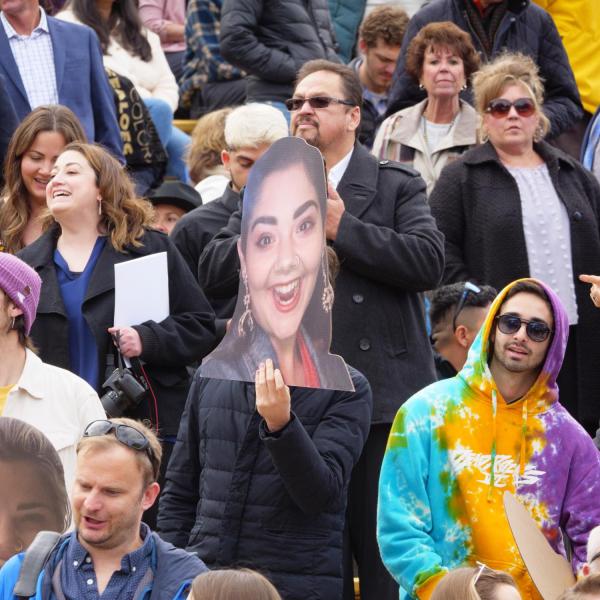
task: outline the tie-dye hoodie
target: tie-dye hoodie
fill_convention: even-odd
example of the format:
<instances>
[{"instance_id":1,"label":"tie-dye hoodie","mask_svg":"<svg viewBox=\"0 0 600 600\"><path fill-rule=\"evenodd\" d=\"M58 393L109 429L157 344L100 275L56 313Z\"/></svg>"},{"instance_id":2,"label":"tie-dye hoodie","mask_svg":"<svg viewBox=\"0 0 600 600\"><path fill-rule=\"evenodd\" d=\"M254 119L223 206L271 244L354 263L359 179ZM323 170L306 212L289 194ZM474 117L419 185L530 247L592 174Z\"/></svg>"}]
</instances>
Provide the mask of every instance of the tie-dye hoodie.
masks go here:
<instances>
[{"instance_id":1,"label":"tie-dye hoodie","mask_svg":"<svg viewBox=\"0 0 600 600\"><path fill-rule=\"evenodd\" d=\"M564 553L559 527L564 530L574 545L573 567L577 570L585 558L585 547L589 531L600 522L600 465L599 454L590 437L559 403L556 377L562 363L568 335L568 320L558 297L546 286L542 284L551 300L555 322L555 331L542 370L525 397L506 405L493 380L488 365L488 342L495 316L512 283L499 294L469 352L466 364L456 377L434 383L413 396L400 408L393 424L380 475L378 518L378 539L383 561L401 586L400 598L412 597L429 598L436 584L446 571L467 563L482 562L490 567L507 571L515 577L524 600L541 598L526 572L503 510L503 493L508 490L525 504L555 550Z\"/></svg>"}]
</instances>

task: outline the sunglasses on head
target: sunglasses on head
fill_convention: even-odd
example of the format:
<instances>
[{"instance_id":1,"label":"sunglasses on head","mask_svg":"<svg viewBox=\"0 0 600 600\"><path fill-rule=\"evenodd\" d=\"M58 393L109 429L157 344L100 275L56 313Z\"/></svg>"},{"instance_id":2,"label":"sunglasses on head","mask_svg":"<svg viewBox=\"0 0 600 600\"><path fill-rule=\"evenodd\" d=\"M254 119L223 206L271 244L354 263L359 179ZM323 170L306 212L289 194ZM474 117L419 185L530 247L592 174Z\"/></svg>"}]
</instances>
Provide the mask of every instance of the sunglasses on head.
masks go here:
<instances>
[{"instance_id":1,"label":"sunglasses on head","mask_svg":"<svg viewBox=\"0 0 600 600\"><path fill-rule=\"evenodd\" d=\"M495 118L500 118L505 117L509 114L511 107L514 107L518 115L522 117L529 117L533 115L536 109L535 104L531 98L520 98L512 102L502 98L498 98L491 101L485 111L490 114Z\"/></svg>"},{"instance_id":2,"label":"sunglasses on head","mask_svg":"<svg viewBox=\"0 0 600 600\"><path fill-rule=\"evenodd\" d=\"M464 285L462 293L454 314L452 323L453 327L453 332L456 331L456 321L458 316L465 306L467 300L470 294L477 295L481 292L481 288L471 282L467 281Z\"/></svg>"},{"instance_id":3,"label":"sunglasses on head","mask_svg":"<svg viewBox=\"0 0 600 600\"><path fill-rule=\"evenodd\" d=\"M536 320L525 320L515 315L507 314L496 316L498 329L505 334L513 334L520 330L521 326L525 323L526 327L526 334L533 342L542 342L546 340L552 332L550 328L544 321Z\"/></svg>"},{"instance_id":4,"label":"sunglasses on head","mask_svg":"<svg viewBox=\"0 0 600 600\"><path fill-rule=\"evenodd\" d=\"M320 109L328 107L331 103L335 103L350 106L355 106L354 102L347 100L324 96L316 96L308 98L293 98L285 100L285 105L289 111L297 111L303 106L305 102L308 102L311 108L316 109Z\"/></svg>"},{"instance_id":5,"label":"sunglasses on head","mask_svg":"<svg viewBox=\"0 0 600 600\"><path fill-rule=\"evenodd\" d=\"M108 420L96 420L87 425L83 434L84 437L95 437L107 435L113 432L117 440L128 447L135 450L142 451L149 449L149 441L143 433L131 426L123 424L116 424Z\"/></svg>"}]
</instances>

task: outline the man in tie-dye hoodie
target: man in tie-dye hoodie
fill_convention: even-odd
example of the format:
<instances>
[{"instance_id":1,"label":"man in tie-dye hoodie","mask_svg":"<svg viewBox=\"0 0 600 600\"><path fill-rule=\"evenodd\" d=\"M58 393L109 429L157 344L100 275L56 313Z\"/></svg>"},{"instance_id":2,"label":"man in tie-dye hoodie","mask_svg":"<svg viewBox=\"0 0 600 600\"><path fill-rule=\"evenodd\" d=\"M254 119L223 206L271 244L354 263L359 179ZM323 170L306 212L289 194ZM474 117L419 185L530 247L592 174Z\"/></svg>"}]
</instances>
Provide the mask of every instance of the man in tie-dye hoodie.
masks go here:
<instances>
[{"instance_id":1,"label":"man in tie-dye hoodie","mask_svg":"<svg viewBox=\"0 0 600 600\"><path fill-rule=\"evenodd\" d=\"M383 561L401 586L400 598L429 598L435 586L447 571L479 560L491 568L504 570L515 576L524 600L541 598L528 575L513 538L503 508L503 493L510 490L527 508L556 551L565 553L559 527L569 536L573 547L573 568L577 571L586 559L586 543L590 530L600 523L600 456L590 437L559 403L556 379L562 363L568 335L568 319L558 297L548 286L530 278L510 283L497 297L468 355L466 364L456 377L434 383L410 398L398 411L389 438L380 476L378 519L378 539Z\"/></svg>"}]
</instances>

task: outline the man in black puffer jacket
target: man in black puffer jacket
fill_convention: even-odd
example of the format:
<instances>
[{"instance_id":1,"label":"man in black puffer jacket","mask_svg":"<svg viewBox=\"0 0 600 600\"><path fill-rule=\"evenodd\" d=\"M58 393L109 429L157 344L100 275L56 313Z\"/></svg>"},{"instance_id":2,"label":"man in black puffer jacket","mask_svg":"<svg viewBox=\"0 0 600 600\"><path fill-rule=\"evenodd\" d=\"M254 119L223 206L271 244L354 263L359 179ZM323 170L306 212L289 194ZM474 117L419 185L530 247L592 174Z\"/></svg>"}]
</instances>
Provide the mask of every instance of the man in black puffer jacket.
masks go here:
<instances>
[{"instance_id":1,"label":"man in black puffer jacket","mask_svg":"<svg viewBox=\"0 0 600 600\"><path fill-rule=\"evenodd\" d=\"M258 569L274 583L284 600L338 600L342 594L342 543L348 484L352 470L360 455L369 430L372 406L371 390L364 376L349 367L355 392L285 387L269 361L262 369L263 385L201 378L197 372L182 420L176 445L168 468L166 485L159 508L159 529L163 538L198 555L209 567L244 566Z\"/></svg>"},{"instance_id":2,"label":"man in black puffer jacket","mask_svg":"<svg viewBox=\"0 0 600 600\"><path fill-rule=\"evenodd\" d=\"M569 129L583 117L583 110L573 73L563 44L551 16L545 11L529 0L434 0L416 13L409 23L394 76L388 104L388 115L418 103L426 97L424 91L420 90L405 69L405 59L408 45L421 28L431 22L451 21L471 35L475 47L480 53L484 61L489 61L505 50L523 53L530 56L538 64L545 87L544 111L551 123L550 137L554 138ZM471 101L470 91L466 92L465 100Z\"/></svg>"},{"instance_id":3,"label":"man in black puffer jacket","mask_svg":"<svg viewBox=\"0 0 600 600\"><path fill-rule=\"evenodd\" d=\"M220 47L222 56L232 64L248 73L247 88L247 102L282 102L291 97L297 72L304 63L312 59L324 58L335 62L339 61L327 0L224 0L221 13Z\"/></svg>"}]
</instances>

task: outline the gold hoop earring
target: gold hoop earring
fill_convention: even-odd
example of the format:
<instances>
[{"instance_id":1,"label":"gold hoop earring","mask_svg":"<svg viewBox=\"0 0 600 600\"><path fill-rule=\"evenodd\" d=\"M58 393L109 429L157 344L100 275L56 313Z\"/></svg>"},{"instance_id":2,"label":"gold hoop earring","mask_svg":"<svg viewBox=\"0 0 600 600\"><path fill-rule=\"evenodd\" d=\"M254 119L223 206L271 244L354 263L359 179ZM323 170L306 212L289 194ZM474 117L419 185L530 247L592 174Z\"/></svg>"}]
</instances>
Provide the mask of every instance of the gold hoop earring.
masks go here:
<instances>
[{"instance_id":1,"label":"gold hoop earring","mask_svg":"<svg viewBox=\"0 0 600 600\"><path fill-rule=\"evenodd\" d=\"M246 323L250 332L253 332L254 324L250 306L250 297L246 272L242 273L242 280L244 287L244 292L243 303L245 309L238 322L238 335L243 338L246 334Z\"/></svg>"}]
</instances>

